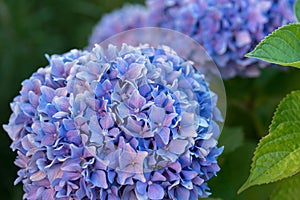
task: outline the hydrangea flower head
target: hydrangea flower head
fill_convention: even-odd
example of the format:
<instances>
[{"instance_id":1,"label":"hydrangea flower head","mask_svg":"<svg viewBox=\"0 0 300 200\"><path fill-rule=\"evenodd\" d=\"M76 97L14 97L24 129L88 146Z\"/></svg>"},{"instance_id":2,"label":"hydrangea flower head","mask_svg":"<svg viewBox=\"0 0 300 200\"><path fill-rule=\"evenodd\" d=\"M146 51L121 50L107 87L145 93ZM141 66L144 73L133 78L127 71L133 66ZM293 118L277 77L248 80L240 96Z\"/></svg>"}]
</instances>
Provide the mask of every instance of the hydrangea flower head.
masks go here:
<instances>
[{"instance_id":1,"label":"hydrangea flower head","mask_svg":"<svg viewBox=\"0 0 300 200\"><path fill-rule=\"evenodd\" d=\"M145 26L146 24L147 9L144 6L140 5L131 5L129 4L124 6L124 7L109 14L107 14L98 22L94 28L89 40L90 45L89 48L92 49L95 43L99 43L116 34L124 31Z\"/></svg>"},{"instance_id":2,"label":"hydrangea flower head","mask_svg":"<svg viewBox=\"0 0 300 200\"><path fill-rule=\"evenodd\" d=\"M220 132L216 119L221 117L215 115L218 109L216 105L217 95L210 90L204 76L195 69L192 62L185 60L167 46L161 46L154 48L149 45L132 46L124 44L121 49L111 45L106 50L97 45L92 51L80 51L74 50L65 54L48 57L50 65L40 69L24 82L20 95L16 97L11 105L13 112L7 125L3 126L13 141L11 146L18 154L15 164L21 168L18 172L18 177L15 183L24 182L24 198L29 200L44 199L131 199L168 199L195 200L209 195L207 181L220 170L216 160L223 148L217 148L217 138Z\"/></svg>"},{"instance_id":3,"label":"hydrangea flower head","mask_svg":"<svg viewBox=\"0 0 300 200\"><path fill-rule=\"evenodd\" d=\"M111 36L122 31L146 26L167 28L181 32L193 38L203 46L216 63L222 75L225 79L237 76L250 77L254 77L259 75L259 71L258 66L265 67L267 63L251 58L245 58L244 55L249 52L267 35L277 28L288 23L296 22L293 12L293 5L296 0L147 0L147 9L140 6L133 8L127 6L108 15L101 20L96 26L91 37L89 48L98 43ZM127 18L130 20L122 20L121 18Z\"/></svg>"},{"instance_id":4,"label":"hydrangea flower head","mask_svg":"<svg viewBox=\"0 0 300 200\"><path fill-rule=\"evenodd\" d=\"M230 78L237 75L250 77L259 75L258 66L265 66L267 63L259 62L255 59L245 58L244 55L252 50L261 40L275 29L285 24L295 21L293 13L293 6L294 0L221 0L187 0L183 1L179 0L147 0L149 12L147 23L151 26L156 26L168 28L179 31L188 35L200 43L214 60L218 66L222 74L223 78Z\"/></svg>"}]
</instances>

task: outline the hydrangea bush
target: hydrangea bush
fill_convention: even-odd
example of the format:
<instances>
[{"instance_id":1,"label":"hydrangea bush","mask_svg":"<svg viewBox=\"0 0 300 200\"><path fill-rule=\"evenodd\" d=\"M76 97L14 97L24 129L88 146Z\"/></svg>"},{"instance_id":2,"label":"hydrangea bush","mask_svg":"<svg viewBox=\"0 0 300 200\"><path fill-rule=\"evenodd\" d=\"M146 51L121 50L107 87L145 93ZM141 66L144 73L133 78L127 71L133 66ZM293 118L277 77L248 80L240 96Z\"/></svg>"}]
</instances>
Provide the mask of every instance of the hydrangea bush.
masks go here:
<instances>
[{"instance_id":1,"label":"hydrangea bush","mask_svg":"<svg viewBox=\"0 0 300 200\"><path fill-rule=\"evenodd\" d=\"M127 4L122 8L111 13L104 15L102 18L94 28L91 36L90 37L89 42L90 44L89 49L93 48L95 43L99 43L118 33L135 28L139 28L145 26L146 24L147 8L141 5L133 5Z\"/></svg>"},{"instance_id":2,"label":"hydrangea bush","mask_svg":"<svg viewBox=\"0 0 300 200\"><path fill-rule=\"evenodd\" d=\"M100 42L112 35L129 29L147 26L161 27L176 30L188 35L200 43L214 60L225 79L237 76L252 77L259 75L258 66L265 67L267 64L256 59L245 58L244 55L255 47L262 38L267 35L280 26L295 21L293 13L293 4L296 0L225 0L221 1L217 0L146 0L147 10L141 7L134 9L127 7L108 15L96 25L90 40L90 49L96 43ZM125 13L130 22L129 26L121 19Z\"/></svg>"},{"instance_id":3,"label":"hydrangea bush","mask_svg":"<svg viewBox=\"0 0 300 200\"><path fill-rule=\"evenodd\" d=\"M22 182L25 193L24 199L34 200L39 199L131 199L168 199L195 200L209 195L207 181L220 170L216 160L223 148L217 148L217 141L220 131L216 119L221 119L216 105L217 97L209 88L204 76L196 71L192 63L183 59L167 46L154 48L149 45L131 46L124 44L121 49L111 45L106 50L97 45L92 51L83 51L73 50L65 54L48 57L49 65L40 69L22 84L22 89L11 105L13 111L8 124L4 128L12 140L11 148L19 154L14 164L20 167L15 184Z\"/></svg>"}]
</instances>

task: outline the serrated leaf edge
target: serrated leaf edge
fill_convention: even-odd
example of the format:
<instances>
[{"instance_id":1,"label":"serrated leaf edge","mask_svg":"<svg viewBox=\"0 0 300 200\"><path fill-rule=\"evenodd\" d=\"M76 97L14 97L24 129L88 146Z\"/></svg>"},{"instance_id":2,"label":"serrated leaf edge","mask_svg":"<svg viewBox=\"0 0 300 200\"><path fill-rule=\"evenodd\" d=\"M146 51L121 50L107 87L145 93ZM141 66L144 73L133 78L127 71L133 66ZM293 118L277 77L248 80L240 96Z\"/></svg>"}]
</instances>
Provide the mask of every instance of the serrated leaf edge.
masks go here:
<instances>
[{"instance_id":1,"label":"serrated leaf edge","mask_svg":"<svg viewBox=\"0 0 300 200\"><path fill-rule=\"evenodd\" d=\"M300 90L295 90L297 91L292 91L292 92L282 99L277 107L275 112L272 118L272 121L269 127L270 133L273 123L274 119L278 118L277 115L279 113L283 111L280 111L280 108L284 102L291 98L296 94L300 95ZM239 194L244 191L250 187L254 186L255 185L260 185L265 184L267 183L253 184L249 184L250 176L249 174L249 176L246 181L240 188L237 193ZM250 172L251 175L251 173L253 169L255 155L259 147L260 148L261 148L260 143L264 138L270 137L270 134L267 135L261 139L260 140L260 141L256 148L255 147L254 156L252 158L252 162ZM290 177L298 173L297 171L295 174L286 177L286 178ZM275 129L271 131L273 132L277 129L275 127ZM272 182L267 182L270 183Z\"/></svg>"},{"instance_id":2,"label":"serrated leaf edge","mask_svg":"<svg viewBox=\"0 0 300 200\"><path fill-rule=\"evenodd\" d=\"M257 56L256 52L260 50L266 52L262 49L262 46L266 45L270 45L265 42L271 37L274 37L274 34L277 34L278 31L287 31L292 32L289 30L284 30L285 28L290 27L296 27L300 28L300 24L299 24L294 23L290 24L280 27L273 32L271 33L262 40L254 49L254 50L246 54L245 53L245 57L254 58L260 59L265 61L268 62L281 65L284 66L291 66L295 67L300 68L300 59L299 57L299 61L297 61L286 63L279 60L277 60L274 58L272 58L272 59L261 56ZM281 37L277 36L275 36L279 38ZM296 35L293 33L292 31L293 35ZM288 42L287 44L289 45Z\"/></svg>"}]
</instances>

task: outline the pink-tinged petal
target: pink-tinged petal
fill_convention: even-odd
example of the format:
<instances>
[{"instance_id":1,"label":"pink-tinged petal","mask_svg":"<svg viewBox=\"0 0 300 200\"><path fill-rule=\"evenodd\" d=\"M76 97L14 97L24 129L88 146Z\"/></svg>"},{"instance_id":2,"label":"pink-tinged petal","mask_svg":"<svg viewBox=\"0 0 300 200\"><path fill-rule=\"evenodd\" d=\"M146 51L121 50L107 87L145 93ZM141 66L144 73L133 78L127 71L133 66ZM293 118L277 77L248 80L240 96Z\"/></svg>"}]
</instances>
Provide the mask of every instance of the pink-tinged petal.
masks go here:
<instances>
[{"instance_id":1,"label":"pink-tinged petal","mask_svg":"<svg viewBox=\"0 0 300 200\"><path fill-rule=\"evenodd\" d=\"M126 180L127 179L133 176L133 174L132 173L122 172L124 171L119 171L118 173L117 182L122 185L124 185L124 184Z\"/></svg>"},{"instance_id":2,"label":"pink-tinged petal","mask_svg":"<svg viewBox=\"0 0 300 200\"><path fill-rule=\"evenodd\" d=\"M41 86L41 90L42 96L46 102L52 102L53 97L54 99L55 94L55 90L49 87L45 86Z\"/></svg>"},{"instance_id":3,"label":"pink-tinged petal","mask_svg":"<svg viewBox=\"0 0 300 200\"><path fill-rule=\"evenodd\" d=\"M49 134L47 136L46 134L43 138L42 136L41 145L42 146L46 146L51 145L55 143L55 139L56 139L54 135L50 134L52 135Z\"/></svg>"},{"instance_id":4,"label":"pink-tinged petal","mask_svg":"<svg viewBox=\"0 0 300 200\"><path fill-rule=\"evenodd\" d=\"M61 165L55 164L57 165L52 165L51 167L46 170L46 173L51 185L53 186L62 178L63 172L61 169Z\"/></svg>"},{"instance_id":5,"label":"pink-tinged petal","mask_svg":"<svg viewBox=\"0 0 300 200\"><path fill-rule=\"evenodd\" d=\"M179 173L181 170L181 165L179 162L175 162L167 166L170 168L174 170L175 170L176 173Z\"/></svg>"},{"instance_id":6,"label":"pink-tinged petal","mask_svg":"<svg viewBox=\"0 0 300 200\"><path fill-rule=\"evenodd\" d=\"M96 79L96 76L86 71L80 71L82 72L78 72L76 75L76 79L77 78L81 80L90 82Z\"/></svg>"},{"instance_id":7,"label":"pink-tinged petal","mask_svg":"<svg viewBox=\"0 0 300 200\"><path fill-rule=\"evenodd\" d=\"M197 132L194 126L195 125L190 125L192 126L188 126L180 127L179 133L181 137L195 137L197 136Z\"/></svg>"},{"instance_id":8,"label":"pink-tinged petal","mask_svg":"<svg viewBox=\"0 0 300 200\"><path fill-rule=\"evenodd\" d=\"M172 121L177 115L177 113L172 113L167 115L166 116L164 120L163 125L164 126L168 127L171 126L172 122Z\"/></svg>"},{"instance_id":9,"label":"pink-tinged petal","mask_svg":"<svg viewBox=\"0 0 300 200\"><path fill-rule=\"evenodd\" d=\"M133 108L134 109L141 109L146 102L145 98L140 95L138 90L135 90L132 94L129 100L129 106Z\"/></svg>"},{"instance_id":10,"label":"pink-tinged petal","mask_svg":"<svg viewBox=\"0 0 300 200\"><path fill-rule=\"evenodd\" d=\"M63 96L64 97L55 97L53 98L53 102L55 105L57 110L67 112L71 111L69 110L70 106L68 98Z\"/></svg>"},{"instance_id":11,"label":"pink-tinged petal","mask_svg":"<svg viewBox=\"0 0 300 200\"><path fill-rule=\"evenodd\" d=\"M144 64L133 63L129 65L129 68L126 74L125 75L126 78L131 79L135 79L139 78L140 74L141 75L142 71L145 67Z\"/></svg>"},{"instance_id":12,"label":"pink-tinged petal","mask_svg":"<svg viewBox=\"0 0 300 200\"><path fill-rule=\"evenodd\" d=\"M165 110L162 108L156 106L152 106L150 112L149 116L151 120L155 123L160 124L162 125L164 121L165 117L166 113L165 115Z\"/></svg>"},{"instance_id":13,"label":"pink-tinged petal","mask_svg":"<svg viewBox=\"0 0 300 200\"><path fill-rule=\"evenodd\" d=\"M15 125L3 125L4 130L8 133L9 137L13 140L17 140L16 139L21 131L24 127L24 125L22 124L19 124Z\"/></svg>"},{"instance_id":14,"label":"pink-tinged petal","mask_svg":"<svg viewBox=\"0 0 300 200\"><path fill-rule=\"evenodd\" d=\"M112 127L114 126L114 121L111 115L112 114L106 114L105 116L100 119L100 123L102 128L106 130L107 130Z\"/></svg>"},{"instance_id":15,"label":"pink-tinged petal","mask_svg":"<svg viewBox=\"0 0 300 200\"><path fill-rule=\"evenodd\" d=\"M81 171L82 169L81 165L80 167L80 161L82 160L78 159L68 159L62 164L61 168L62 170L67 171L73 172L77 171Z\"/></svg>"},{"instance_id":16,"label":"pink-tinged petal","mask_svg":"<svg viewBox=\"0 0 300 200\"><path fill-rule=\"evenodd\" d=\"M162 174L158 172L154 172L153 176L151 178L152 181L166 181L166 177L162 175Z\"/></svg>"},{"instance_id":17,"label":"pink-tinged petal","mask_svg":"<svg viewBox=\"0 0 300 200\"><path fill-rule=\"evenodd\" d=\"M46 134L53 134L57 132L56 127L53 123L49 123L45 122L47 123L41 123L41 127L43 132Z\"/></svg>"},{"instance_id":18,"label":"pink-tinged petal","mask_svg":"<svg viewBox=\"0 0 300 200\"><path fill-rule=\"evenodd\" d=\"M183 112L182 114L181 125L182 126L188 126L193 125L195 120L194 117L195 117L194 113Z\"/></svg>"},{"instance_id":19,"label":"pink-tinged petal","mask_svg":"<svg viewBox=\"0 0 300 200\"><path fill-rule=\"evenodd\" d=\"M106 179L106 175L104 171L100 170L97 170L93 172L92 175L91 179L93 184L98 187L106 189L107 188L108 188L107 180Z\"/></svg>"},{"instance_id":20,"label":"pink-tinged petal","mask_svg":"<svg viewBox=\"0 0 300 200\"><path fill-rule=\"evenodd\" d=\"M187 146L189 143L189 142L185 140L175 139L177 140L172 140L169 145L168 147L169 151L173 153L178 155L183 154L186 150Z\"/></svg>"},{"instance_id":21,"label":"pink-tinged petal","mask_svg":"<svg viewBox=\"0 0 300 200\"><path fill-rule=\"evenodd\" d=\"M236 33L236 43L238 47L242 47L243 46L251 43L251 37L248 31L240 31Z\"/></svg>"},{"instance_id":22,"label":"pink-tinged petal","mask_svg":"<svg viewBox=\"0 0 300 200\"><path fill-rule=\"evenodd\" d=\"M30 178L31 181L39 181L45 178L46 176L46 174L45 173L41 171L37 171L37 172L31 175Z\"/></svg>"},{"instance_id":23,"label":"pink-tinged petal","mask_svg":"<svg viewBox=\"0 0 300 200\"><path fill-rule=\"evenodd\" d=\"M158 184L154 183L150 185L148 189L148 196L149 198L154 200L163 199L165 193L163 187L162 187Z\"/></svg>"}]
</instances>

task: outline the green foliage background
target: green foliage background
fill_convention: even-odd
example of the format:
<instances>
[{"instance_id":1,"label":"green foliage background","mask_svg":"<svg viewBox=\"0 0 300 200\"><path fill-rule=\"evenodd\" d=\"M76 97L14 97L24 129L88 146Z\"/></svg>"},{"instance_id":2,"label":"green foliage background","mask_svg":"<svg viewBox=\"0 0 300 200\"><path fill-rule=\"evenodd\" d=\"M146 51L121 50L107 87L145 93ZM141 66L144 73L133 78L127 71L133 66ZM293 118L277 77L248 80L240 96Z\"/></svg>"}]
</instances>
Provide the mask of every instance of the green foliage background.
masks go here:
<instances>
[{"instance_id":1,"label":"green foliage background","mask_svg":"<svg viewBox=\"0 0 300 200\"><path fill-rule=\"evenodd\" d=\"M86 46L93 27L103 14L120 7L125 3L143 3L143 0L88 0L45 0L41 1L35 0L0 0L0 103L0 124L7 123L10 113L9 104L18 93L21 88L21 82L39 68L47 65L47 61L43 54L61 54L73 48L82 48ZM268 133L268 128L276 107L284 96L292 91L300 88L300 70L292 69L284 71L278 68L268 68L262 70L262 76L254 79L236 78L225 82L228 106L225 127L220 139L220 143L225 146L225 151L219 160L221 171L218 176L209 182L213 193L212 197L227 200L241 200L252 199L263 200L269 197L276 184L267 185L262 187L253 187L237 196L237 191L244 182L248 176L252 156L257 143L260 138ZM14 187L13 182L16 177L17 169L13 164L16 154L9 149L11 141L5 132L1 128L0 139L0 199L16 200L22 198L23 191L21 185Z\"/></svg>"}]
</instances>

